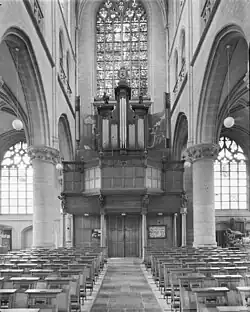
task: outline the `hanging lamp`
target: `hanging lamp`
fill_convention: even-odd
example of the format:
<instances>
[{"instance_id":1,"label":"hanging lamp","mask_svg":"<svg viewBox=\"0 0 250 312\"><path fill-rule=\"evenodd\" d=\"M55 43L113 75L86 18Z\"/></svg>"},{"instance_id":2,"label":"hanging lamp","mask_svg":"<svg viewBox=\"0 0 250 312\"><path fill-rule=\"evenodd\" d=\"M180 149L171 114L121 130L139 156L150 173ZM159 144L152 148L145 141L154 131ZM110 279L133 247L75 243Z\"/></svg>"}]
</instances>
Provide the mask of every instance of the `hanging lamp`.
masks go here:
<instances>
[{"instance_id":1,"label":"hanging lamp","mask_svg":"<svg viewBox=\"0 0 250 312\"><path fill-rule=\"evenodd\" d=\"M229 49L232 47L229 45L226 46L227 56L227 84L228 90L227 103L227 107L229 107L229 100L230 84L230 80L229 63ZM223 123L226 128L231 128L233 127L235 123L235 119L231 116L227 116L224 120ZM229 111L229 115L230 115L230 109Z\"/></svg>"},{"instance_id":2,"label":"hanging lamp","mask_svg":"<svg viewBox=\"0 0 250 312\"><path fill-rule=\"evenodd\" d=\"M13 120L12 125L12 126L15 130L20 131L23 129L23 123L20 118L17 117L19 117L18 110L18 103L17 103L16 114L16 118ZM16 76L17 90L16 94L17 96L17 100L18 102L18 75L19 69L18 56L19 48L17 47L15 48L16 54L17 63L16 70Z\"/></svg>"}]
</instances>

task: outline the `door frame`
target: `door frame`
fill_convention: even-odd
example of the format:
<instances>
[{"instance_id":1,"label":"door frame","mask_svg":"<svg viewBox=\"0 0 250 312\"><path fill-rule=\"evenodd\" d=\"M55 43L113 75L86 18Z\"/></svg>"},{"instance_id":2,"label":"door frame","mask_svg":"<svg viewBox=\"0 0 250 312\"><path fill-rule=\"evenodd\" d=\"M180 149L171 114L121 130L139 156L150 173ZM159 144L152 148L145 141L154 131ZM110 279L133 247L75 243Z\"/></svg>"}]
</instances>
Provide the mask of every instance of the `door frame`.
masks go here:
<instances>
[{"instance_id":1,"label":"door frame","mask_svg":"<svg viewBox=\"0 0 250 312\"><path fill-rule=\"evenodd\" d=\"M123 218L123 222L122 224L123 228L124 242L124 253L123 251L124 256L122 257L126 257L125 253L126 253L125 247L126 249L125 236L125 231L124 226L125 228L126 217L130 216L128 217L135 216L138 221L139 226L138 229L138 242L137 240L138 248L138 257L142 257L142 219L141 214L135 213L137 214L127 214L123 216L124 215L113 213L109 214L106 214L106 223L107 243L107 249L108 257L115 257L112 255L110 256L110 248L109 250L110 245L112 242L112 240L110 240L110 219L113 217L118 217Z\"/></svg>"}]
</instances>

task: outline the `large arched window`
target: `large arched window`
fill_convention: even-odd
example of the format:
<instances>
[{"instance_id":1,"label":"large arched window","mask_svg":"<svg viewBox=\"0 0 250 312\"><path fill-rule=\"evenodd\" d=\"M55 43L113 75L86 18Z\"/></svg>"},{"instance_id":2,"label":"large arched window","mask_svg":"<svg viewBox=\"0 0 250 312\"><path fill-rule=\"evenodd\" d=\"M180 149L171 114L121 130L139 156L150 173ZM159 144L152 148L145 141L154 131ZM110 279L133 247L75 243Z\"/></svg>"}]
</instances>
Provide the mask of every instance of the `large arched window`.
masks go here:
<instances>
[{"instance_id":1,"label":"large arched window","mask_svg":"<svg viewBox=\"0 0 250 312\"><path fill-rule=\"evenodd\" d=\"M148 91L148 29L146 12L140 0L128 0L124 1L106 0L102 4L98 10L96 24L96 42L97 64L97 96L101 97L105 91L112 97L114 93L114 89L118 83L118 71L123 64L129 70L129 82L132 89L132 97L138 97L140 94L147 95Z\"/></svg>"},{"instance_id":2,"label":"large arched window","mask_svg":"<svg viewBox=\"0 0 250 312\"><path fill-rule=\"evenodd\" d=\"M25 214L33 212L33 169L28 156L27 151L27 144L23 142L20 142L9 148L9 149L5 154L1 163L1 211L2 214Z\"/></svg>"},{"instance_id":3,"label":"large arched window","mask_svg":"<svg viewBox=\"0 0 250 312\"><path fill-rule=\"evenodd\" d=\"M247 171L245 157L243 151L239 145L234 141L227 137L221 137L219 143L220 147L220 151L217 158L214 163L214 178L215 200L215 209L247 209Z\"/></svg>"}]
</instances>

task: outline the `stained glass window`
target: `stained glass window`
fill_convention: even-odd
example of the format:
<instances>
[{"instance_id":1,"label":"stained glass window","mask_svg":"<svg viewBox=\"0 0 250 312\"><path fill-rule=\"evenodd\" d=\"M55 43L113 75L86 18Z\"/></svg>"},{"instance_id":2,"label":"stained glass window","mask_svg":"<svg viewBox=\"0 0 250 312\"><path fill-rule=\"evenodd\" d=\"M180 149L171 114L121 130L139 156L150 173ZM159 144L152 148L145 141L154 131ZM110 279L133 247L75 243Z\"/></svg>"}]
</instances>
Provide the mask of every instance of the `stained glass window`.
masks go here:
<instances>
[{"instance_id":1,"label":"stained glass window","mask_svg":"<svg viewBox=\"0 0 250 312\"><path fill-rule=\"evenodd\" d=\"M5 154L3 159L1 163L1 214L25 214L33 212L33 169L28 156L27 151L27 144L23 142L20 142L9 148L9 149Z\"/></svg>"},{"instance_id":2,"label":"stained glass window","mask_svg":"<svg viewBox=\"0 0 250 312\"><path fill-rule=\"evenodd\" d=\"M128 69L129 75L128 81L132 90L132 97L138 97L140 94L147 95L148 91L148 28L146 12L140 0L106 0L101 5L97 14L96 27L96 40L97 62L96 66L97 72L97 97L102 97L105 91L110 96L114 96L114 89L118 83L118 71L123 64Z\"/></svg>"},{"instance_id":3,"label":"stained glass window","mask_svg":"<svg viewBox=\"0 0 250 312\"><path fill-rule=\"evenodd\" d=\"M239 145L234 141L227 137L221 137L219 143L220 147L220 151L217 158L214 163L214 179L215 201L215 209L247 209L247 171L245 157L243 151Z\"/></svg>"}]
</instances>

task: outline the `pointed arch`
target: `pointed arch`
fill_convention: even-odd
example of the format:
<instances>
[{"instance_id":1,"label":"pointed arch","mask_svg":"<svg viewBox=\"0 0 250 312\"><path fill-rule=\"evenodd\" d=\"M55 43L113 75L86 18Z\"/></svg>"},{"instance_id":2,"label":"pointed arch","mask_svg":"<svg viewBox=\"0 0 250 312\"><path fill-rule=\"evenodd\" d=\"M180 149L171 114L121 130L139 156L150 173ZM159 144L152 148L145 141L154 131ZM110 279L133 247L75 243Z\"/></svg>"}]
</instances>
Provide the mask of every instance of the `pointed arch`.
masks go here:
<instances>
[{"instance_id":1,"label":"pointed arch","mask_svg":"<svg viewBox=\"0 0 250 312\"><path fill-rule=\"evenodd\" d=\"M50 145L50 133L49 122L46 99L41 76L33 47L27 34L19 28L15 27L11 27L3 34L2 40L6 42L12 56L15 66L17 66L17 55L16 51L18 48L18 60L19 78L21 83L27 106L28 116L29 145L38 144Z\"/></svg>"},{"instance_id":2,"label":"pointed arch","mask_svg":"<svg viewBox=\"0 0 250 312\"><path fill-rule=\"evenodd\" d=\"M58 131L59 147L60 153L64 160L72 160L74 159L74 155L72 139L70 127L68 119L66 114L62 114L59 119L58 124Z\"/></svg>"},{"instance_id":3,"label":"pointed arch","mask_svg":"<svg viewBox=\"0 0 250 312\"><path fill-rule=\"evenodd\" d=\"M181 112L180 112L177 118L177 119L174 132L173 147L173 156L175 160L182 160L182 152L184 148L186 148L188 137L188 121L186 116L185 113Z\"/></svg>"},{"instance_id":4,"label":"pointed arch","mask_svg":"<svg viewBox=\"0 0 250 312\"><path fill-rule=\"evenodd\" d=\"M241 39L245 39L244 33L238 25L230 24L219 31L213 43L206 67L200 96L196 130L196 143L217 142L218 127L222 126L218 122L219 105L224 84L227 73L227 60L225 47L228 44L232 45L233 50L237 46L237 42Z\"/></svg>"}]
</instances>

